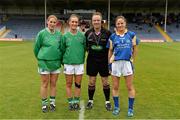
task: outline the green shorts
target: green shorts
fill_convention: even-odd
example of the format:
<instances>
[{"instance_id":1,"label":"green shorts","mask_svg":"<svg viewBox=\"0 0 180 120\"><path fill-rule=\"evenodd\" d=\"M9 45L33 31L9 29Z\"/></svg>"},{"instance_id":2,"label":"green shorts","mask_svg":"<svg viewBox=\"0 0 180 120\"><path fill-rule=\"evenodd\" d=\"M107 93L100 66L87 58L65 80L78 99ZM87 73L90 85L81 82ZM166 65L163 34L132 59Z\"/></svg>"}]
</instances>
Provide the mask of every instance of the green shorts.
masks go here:
<instances>
[{"instance_id":1,"label":"green shorts","mask_svg":"<svg viewBox=\"0 0 180 120\"><path fill-rule=\"evenodd\" d=\"M38 60L38 67L41 69L48 71L53 71L59 69L61 67L61 63L60 60Z\"/></svg>"}]
</instances>

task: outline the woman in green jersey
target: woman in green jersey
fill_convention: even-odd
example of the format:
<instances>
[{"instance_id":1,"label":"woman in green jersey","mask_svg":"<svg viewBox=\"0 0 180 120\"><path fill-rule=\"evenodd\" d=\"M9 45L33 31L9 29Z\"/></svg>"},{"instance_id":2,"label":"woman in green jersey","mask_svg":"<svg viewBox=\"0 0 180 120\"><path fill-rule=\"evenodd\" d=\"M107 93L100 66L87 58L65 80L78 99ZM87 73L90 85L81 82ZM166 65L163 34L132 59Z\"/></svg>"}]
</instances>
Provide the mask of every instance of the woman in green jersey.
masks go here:
<instances>
[{"instance_id":1,"label":"woman in green jersey","mask_svg":"<svg viewBox=\"0 0 180 120\"><path fill-rule=\"evenodd\" d=\"M79 104L80 100L80 96L81 84L82 76L84 72L84 68L85 50L85 46L86 46L85 42L85 38L84 34L77 30L79 19L77 15L73 14L72 14L69 19L69 26L70 30L63 35L63 37L61 46L63 53L63 57L64 71L66 79L66 89L67 97L69 105L69 110L79 110L80 108ZM73 77L74 79L74 83L75 87L74 89L74 93L72 96L72 91Z\"/></svg>"},{"instance_id":2,"label":"woman in green jersey","mask_svg":"<svg viewBox=\"0 0 180 120\"><path fill-rule=\"evenodd\" d=\"M56 30L55 31L57 21L57 17L53 15L50 15L47 20L47 28L44 29L39 32L36 38L34 49L34 53L36 58L38 62L38 71L41 76L41 85L40 92L42 100L42 112L48 112L48 107L49 109L50 107L50 111L55 111L55 106L56 88L56 84L60 70L59 71L61 64L61 58L60 43L62 36L60 32ZM48 88L50 84L50 96L49 101L48 98ZM50 102L49 108L48 106L48 101Z\"/></svg>"}]
</instances>

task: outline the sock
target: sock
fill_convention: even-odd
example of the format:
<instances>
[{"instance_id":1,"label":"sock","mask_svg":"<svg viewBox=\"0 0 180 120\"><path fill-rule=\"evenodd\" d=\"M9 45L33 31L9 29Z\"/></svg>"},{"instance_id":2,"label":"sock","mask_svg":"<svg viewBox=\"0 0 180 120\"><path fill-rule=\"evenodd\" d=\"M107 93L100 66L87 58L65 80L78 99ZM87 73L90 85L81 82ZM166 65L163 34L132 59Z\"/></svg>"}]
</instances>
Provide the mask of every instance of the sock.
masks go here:
<instances>
[{"instance_id":1,"label":"sock","mask_svg":"<svg viewBox=\"0 0 180 120\"><path fill-rule=\"evenodd\" d=\"M106 101L109 101L110 97L110 85L105 85L107 86L103 86L103 89Z\"/></svg>"},{"instance_id":2,"label":"sock","mask_svg":"<svg viewBox=\"0 0 180 120\"><path fill-rule=\"evenodd\" d=\"M73 104L73 98L72 97L67 99L69 104Z\"/></svg>"},{"instance_id":3,"label":"sock","mask_svg":"<svg viewBox=\"0 0 180 120\"><path fill-rule=\"evenodd\" d=\"M89 100L87 101L93 103L93 100Z\"/></svg>"},{"instance_id":4,"label":"sock","mask_svg":"<svg viewBox=\"0 0 180 120\"><path fill-rule=\"evenodd\" d=\"M93 98L95 91L95 86L92 86L88 85L88 92L89 100L93 100Z\"/></svg>"},{"instance_id":5,"label":"sock","mask_svg":"<svg viewBox=\"0 0 180 120\"><path fill-rule=\"evenodd\" d=\"M48 104L48 99L46 98L42 98L42 106L47 106Z\"/></svg>"},{"instance_id":6,"label":"sock","mask_svg":"<svg viewBox=\"0 0 180 120\"><path fill-rule=\"evenodd\" d=\"M56 105L55 104L55 96L50 96L50 104Z\"/></svg>"},{"instance_id":7,"label":"sock","mask_svg":"<svg viewBox=\"0 0 180 120\"><path fill-rule=\"evenodd\" d=\"M114 107L119 108L119 97L118 96L114 96L113 98L114 102Z\"/></svg>"},{"instance_id":8,"label":"sock","mask_svg":"<svg viewBox=\"0 0 180 120\"><path fill-rule=\"evenodd\" d=\"M105 101L105 104L110 103L110 101Z\"/></svg>"},{"instance_id":9,"label":"sock","mask_svg":"<svg viewBox=\"0 0 180 120\"><path fill-rule=\"evenodd\" d=\"M133 109L134 102L134 98L129 98L129 107L127 108Z\"/></svg>"},{"instance_id":10,"label":"sock","mask_svg":"<svg viewBox=\"0 0 180 120\"><path fill-rule=\"evenodd\" d=\"M74 103L79 103L80 101L80 97L74 97Z\"/></svg>"}]
</instances>

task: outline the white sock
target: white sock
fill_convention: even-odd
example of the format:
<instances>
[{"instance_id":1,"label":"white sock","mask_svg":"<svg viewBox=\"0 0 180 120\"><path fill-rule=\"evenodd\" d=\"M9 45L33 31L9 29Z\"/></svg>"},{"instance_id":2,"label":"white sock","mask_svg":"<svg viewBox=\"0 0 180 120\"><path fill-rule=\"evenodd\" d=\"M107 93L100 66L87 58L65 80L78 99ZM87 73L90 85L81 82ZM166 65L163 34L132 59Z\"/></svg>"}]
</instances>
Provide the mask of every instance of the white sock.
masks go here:
<instances>
[{"instance_id":1,"label":"white sock","mask_svg":"<svg viewBox=\"0 0 180 120\"><path fill-rule=\"evenodd\" d=\"M87 101L93 103L93 100L92 100Z\"/></svg>"},{"instance_id":2,"label":"white sock","mask_svg":"<svg viewBox=\"0 0 180 120\"><path fill-rule=\"evenodd\" d=\"M105 104L110 103L110 101L106 101Z\"/></svg>"}]
</instances>

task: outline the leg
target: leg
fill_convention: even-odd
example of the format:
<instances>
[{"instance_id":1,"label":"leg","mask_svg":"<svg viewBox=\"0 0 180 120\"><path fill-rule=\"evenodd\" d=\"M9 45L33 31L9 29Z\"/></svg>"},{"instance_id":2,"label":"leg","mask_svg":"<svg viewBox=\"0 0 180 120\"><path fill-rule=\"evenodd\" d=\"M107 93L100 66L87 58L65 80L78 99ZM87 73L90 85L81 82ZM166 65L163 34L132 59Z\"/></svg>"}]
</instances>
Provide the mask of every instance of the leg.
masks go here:
<instances>
[{"instance_id":1,"label":"leg","mask_svg":"<svg viewBox=\"0 0 180 120\"><path fill-rule=\"evenodd\" d=\"M48 106L47 108L48 104L48 98L47 100L48 92L48 88L49 78L49 74L41 74L41 86L40 90L42 101L42 112L47 112L48 110Z\"/></svg>"},{"instance_id":2,"label":"leg","mask_svg":"<svg viewBox=\"0 0 180 120\"><path fill-rule=\"evenodd\" d=\"M103 86L103 90L106 101L105 104L107 106L105 106L108 111L112 110L112 108L109 100L110 98L110 86L108 81L108 77L101 77L102 82Z\"/></svg>"},{"instance_id":3,"label":"leg","mask_svg":"<svg viewBox=\"0 0 180 120\"><path fill-rule=\"evenodd\" d=\"M135 90L133 84L133 75L127 75L129 76L125 76L126 84L128 90L129 102L128 112L128 116L131 117L133 116L133 109L135 94Z\"/></svg>"},{"instance_id":4,"label":"leg","mask_svg":"<svg viewBox=\"0 0 180 120\"><path fill-rule=\"evenodd\" d=\"M48 89L49 77L49 74L42 74L41 77L41 88L40 92L41 90L41 95L42 99L43 99L47 98L48 94L47 96L48 92L47 93Z\"/></svg>"},{"instance_id":5,"label":"leg","mask_svg":"<svg viewBox=\"0 0 180 120\"><path fill-rule=\"evenodd\" d=\"M134 98L135 96L135 89L133 85L133 75L128 75L130 76L125 76L126 84L126 86L128 90L128 94L130 98Z\"/></svg>"},{"instance_id":6,"label":"leg","mask_svg":"<svg viewBox=\"0 0 180 120\"><path fill-rule=\"evenodd\" d=\"M104 93L106 101L109 101L110 95L110 86L108 81L108 77L101 77L103 88Z\"/></svg>"},{"instance_id":7,"label":"leg","mask_svg":"<svg viewBox=\"0 0 180 120\"><path fill-rule=\"evenodd\" d=\"M96 77L97 76L89 76L88 90L89 101L88 102L86 106L86 109L92 109L93 105L93 98L95 91Z\"/></svg>"},{"instance_id":8,"label":"leg","mask_svg":"<svg viewBox=\"0 0 180 120\"><path fill-rule=\"evenodd\" d=\"M72 90L73 76L74 75L65 74L66 80L66 93L69 105L69 108L67 109L72 110L75 109L73 107L73 103Z\"/></svg>"},{"instance_id":9,"label":"leg","mask_svg":"<svg viewBox=\"0 0 180 120\"><path fill-rule=\"evenodd\" d=\"M72 98L72 87L73 79L73 75L71 75L65 74L66 80L66 93L68 98Z\"/></svg>"},{"instance_id":10,"label":"leg","mask_svg":"<svg viewBox=\"0 0 180 120\"><path fill-rule=\"evenodd\" d=\"M119 96L119 92L118 94L119 89L119 85L120 77L117 77L112 75L112 95L115 96Z\"/></svg>"},{"instance_id":11,"label":"leg","mask_svg":"<svg viewBox=\"0 0 180 120\"><path fill-rule=\"evenodd\" d=\"M81 85L82 75L75 75L75 86L74 99L74 105L73 105L75 110L80 110L79 101L80 103L80 97L81 89Z\"/></svg>"},{"instance_id":12,"label":"leg","mask_svg":"<svg viewBox=\"0 0 180 120\"><path fill-rule=\"evenodd\" d=\"M88 89L89 100L93 100L93 98L95 91L96 77L97 76L89 76L89 80Z\"/></svg>"},{"instance_id":13,"label":"leg","mask_svg":"<svg viewBox=\"0 0 180 120\"><path fill-rule=\"evenodd\" d=\"M58 79L58 75L60 74L50 74L50 96L56 96L56 83Z\"/></svg>"},{"instance_id":14,"label":"leg","mask_svg":"<svg viewBox=\"0 0 180 120\"><path fill-rule=\"evenodd\" d=\"M55 111L55 104L56 90L56 83L58 79L58 75L60 74L50 74L50 109L51 111Z\"/></svg>"},{"instance_id":15,"label":"leg","mask_svg":"<svg viewBox=\"0 0 180 120\"><path fill-rule=\"evenodd\" d=\"M114 103L114 108L113 113L114 115L118 115L120 111L119 106L119 92L118 94L119 88L119 83L120 77L117 77L112 75L112 91Z\"/></svg>"},{"instance_id":16,"label":"leg","mask_svg":"<svg viewBox=\"0 0 180 120\"><path fill-rule=\"evenodd\" d=\"M76 97L80 97L81 87L81 85L82 75L75 75L75 85L76 83L75 87L75 91L74 96Z\"/></svg>"}]
</instances>

